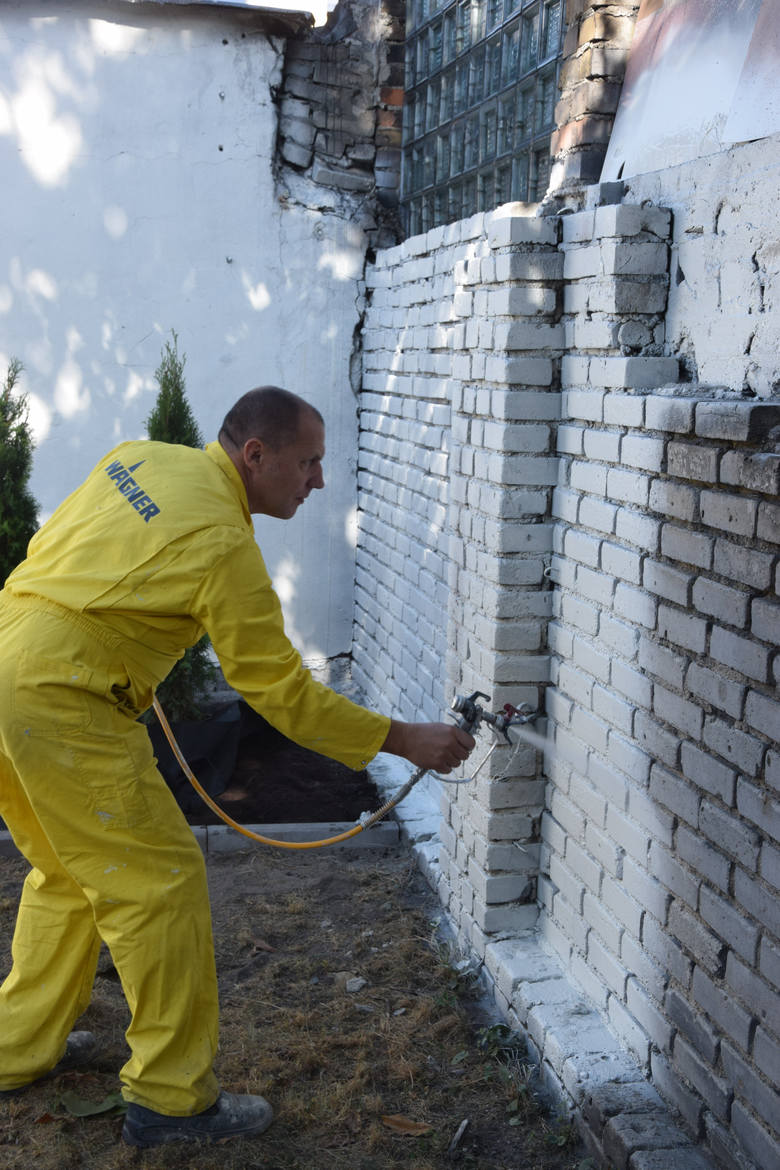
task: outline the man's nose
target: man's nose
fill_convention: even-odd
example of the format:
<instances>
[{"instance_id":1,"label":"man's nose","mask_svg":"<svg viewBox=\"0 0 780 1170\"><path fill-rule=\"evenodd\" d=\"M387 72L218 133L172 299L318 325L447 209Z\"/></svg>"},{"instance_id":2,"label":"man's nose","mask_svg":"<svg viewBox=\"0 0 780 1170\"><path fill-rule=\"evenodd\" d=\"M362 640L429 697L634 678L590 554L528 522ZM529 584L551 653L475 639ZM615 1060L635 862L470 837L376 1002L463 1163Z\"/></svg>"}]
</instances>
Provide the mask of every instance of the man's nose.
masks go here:
<instances>
[{"instance_id":1,"label":"man's nose","mask_svg":"<svg viewBox=\"0 0 780 1170\"><path fill-rule=\"evenodd\" d=\"M318 466L310 481L310 489L320 489L324 488L325 484L324 478L321 466Z\"/></svg>"}]
</instances>

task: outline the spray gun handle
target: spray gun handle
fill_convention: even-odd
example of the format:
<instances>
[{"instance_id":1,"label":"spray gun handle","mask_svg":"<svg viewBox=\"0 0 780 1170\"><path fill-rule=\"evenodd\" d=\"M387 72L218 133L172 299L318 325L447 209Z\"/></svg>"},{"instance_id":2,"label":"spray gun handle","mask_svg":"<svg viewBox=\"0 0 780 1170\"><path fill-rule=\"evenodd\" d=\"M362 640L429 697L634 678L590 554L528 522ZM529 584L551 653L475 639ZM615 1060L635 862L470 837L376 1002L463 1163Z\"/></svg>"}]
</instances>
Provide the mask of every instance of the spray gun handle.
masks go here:
<instances>
[{"instance_id":1,"label":"spray gun handle","mask_svg":"<svg viewBox=\"0 0 780 1170\"><path fill-rule=\"evenodd\" d=\"M485 713L476 701L480 697L489 702L491 698L483 692L475 691L469 696L455 695L451 704L451 710L459 714L459 718L454 716L456 725L471 734L478 725L481 719L485 718Z\"/></svg>"}]
</instances>

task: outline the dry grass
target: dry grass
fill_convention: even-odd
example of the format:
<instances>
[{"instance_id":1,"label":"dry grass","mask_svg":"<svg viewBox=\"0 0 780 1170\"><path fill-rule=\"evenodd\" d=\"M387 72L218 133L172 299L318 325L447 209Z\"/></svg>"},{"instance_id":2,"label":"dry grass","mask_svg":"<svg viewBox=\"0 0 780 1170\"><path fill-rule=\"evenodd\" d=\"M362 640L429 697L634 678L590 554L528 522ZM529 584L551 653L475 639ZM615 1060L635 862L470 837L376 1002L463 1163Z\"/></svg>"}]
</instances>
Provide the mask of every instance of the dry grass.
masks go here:
<instances>
[{"instance_id":1,"label":"dry grass","mask_svg":"<svg viewBox=\"0 0 780 1170\"><path fill-rule=\"evenodd\" d=\"M120 1143L121 1117L72 1118L61 1101L66 1090L97 1103L118 1089L117 1070L126 1058L127 1011L107 954L103 956L92 1004L81 1024L98 1033L102 1052L95 1069L36 1086L20 1097L0 1103L0 1164L7 1170L59 1170L87 1166L96 1170L124 1170L129 1167L309 1170L438 1170L447 1166L491 1170L573 1170L587 1164L566 1127L550 1118L535 1099L533 1074L514 1038L484 1014L472 980L456 974L432 926L438 906L406 857L330 851L296 854L259 849L256 853L214 858L209 864L222 1008L222 1027L217 1072L225 1088L268 1096L278 1119L263 1138L202 1147L179 1143L143 1153ZM0 883L0 970L7 971L9 939L23 864L4 861ZM345 982L354 975L367 981L358 991L347 991ZM453 1152L449 1146L464 1119L470 1122ZM389 1127L387 1116L400 1117L410 1134Z\"/></svg>"}]
</instances>

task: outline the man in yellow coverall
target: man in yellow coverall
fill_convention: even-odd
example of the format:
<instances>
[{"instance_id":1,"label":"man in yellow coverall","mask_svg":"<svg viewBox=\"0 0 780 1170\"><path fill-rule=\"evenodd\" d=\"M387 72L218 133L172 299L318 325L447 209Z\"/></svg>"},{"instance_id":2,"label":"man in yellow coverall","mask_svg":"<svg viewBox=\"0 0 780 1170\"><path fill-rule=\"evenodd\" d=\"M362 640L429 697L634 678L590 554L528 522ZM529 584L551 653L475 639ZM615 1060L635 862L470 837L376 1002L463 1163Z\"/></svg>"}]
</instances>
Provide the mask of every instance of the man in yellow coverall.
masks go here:
<instances>
[{"instance_id":1,"label":"man in yellow coverall","mask_svg":"<svg viewBox=\"0 0 780 1170\"><path fill-rule=\"evenodd\" d=\"M218 1000L205 865L193 834L156 767L147 730L136 718L151 704L154 690L185 650L208 632L228 682L276 728L301 745L360 769L381 750L405 757L414 764L446 773L467 757L475 741L455 725L402 723L360 707L313 680L285 635L280 607L254 537L251 513L290 519L312 490L323 488L324 425L318 412L298 397L273 386L246 393L228 413L217 440L202 450L144 440L124 443L109 453L32 539L26 560L10 575L0 596L0 813L32 868L24 884L14 938L12 970L0 988L0 1093L14 1091L87 1055L93 1038L70 1028L89 1003L101 940L109 949L133 1017L126 1034L132 1055L120 1073L128 1108L122 1136L134 1146L261 1133L271 1122L272 1110L262 1097L220 1092L212 1067L217 1044Z\"/></svg>"}]
</instances>

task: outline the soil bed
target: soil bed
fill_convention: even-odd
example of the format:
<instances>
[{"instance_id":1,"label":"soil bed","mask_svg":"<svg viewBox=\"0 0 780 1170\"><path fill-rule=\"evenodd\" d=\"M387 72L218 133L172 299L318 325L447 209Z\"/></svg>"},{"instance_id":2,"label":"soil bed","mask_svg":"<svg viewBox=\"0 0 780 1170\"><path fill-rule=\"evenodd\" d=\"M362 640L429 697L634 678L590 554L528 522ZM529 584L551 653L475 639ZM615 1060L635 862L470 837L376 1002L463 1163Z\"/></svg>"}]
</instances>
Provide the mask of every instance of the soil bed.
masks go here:
<instances>
[{"instance_id":1,"label":"soil bed","mask_svg":"<svg viewBox=\"0 0 780 1170\"><path fill-rule=\"evenodd\" d=\"M91 1006L79 1025L94 1030L101 1046L93 1068L36 1085L17 1098L0 1100L0 1164L7 1170L77 1170L124 1170L131 1167L255 1170L438 1170L470 1166L483 1170L584 1170L589 1165L567 1126L548 1116L536 1099L533 1073L522 1048L487 1012L472 977L456 971L435 927L441 908L403 848L386 854L336 849L300 853L258 847L250 852L209 857L208 866L222 1007L221 1041L216 1070L222 1084L233 1091L263 1093L275 1107L278 1119L263 1137L208 1146L178 1144L141 1152L120 1142L121 1117L112 1112L85 1118L71 1115L72 1096L100 1104L119 1089L118 1070L129 1055L123 1038L129 1015L109 955L103 951ZM11 930L26 863L13 859L0 864L0 977L9 969Z\"/></svg>"},{"instance_id":2,"label":"soil bed","mask_svg":"<svg viewBox=\"0 0 780 1170\"><path fill-rule=\"evenodd\" d=\"M366 811L374 812L383 803L368 772L352 770L339 763L294 744L241 701L238 718L228 723L212 725L224 729L224 735L199 756L197 747L188 751L185 728L181 746L196 777L232 818L242 824L354 822ZM220 824L219 818L200 798L182 772L157 726L153 724L150 730L161 770L190 823L194 825ZM200 725L194 725L195 734L201 730Z\"/></svg>"}]
</instances>

